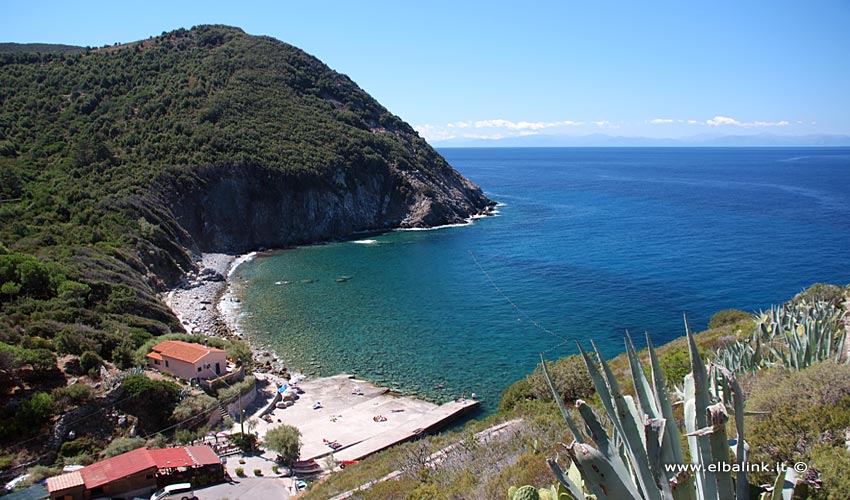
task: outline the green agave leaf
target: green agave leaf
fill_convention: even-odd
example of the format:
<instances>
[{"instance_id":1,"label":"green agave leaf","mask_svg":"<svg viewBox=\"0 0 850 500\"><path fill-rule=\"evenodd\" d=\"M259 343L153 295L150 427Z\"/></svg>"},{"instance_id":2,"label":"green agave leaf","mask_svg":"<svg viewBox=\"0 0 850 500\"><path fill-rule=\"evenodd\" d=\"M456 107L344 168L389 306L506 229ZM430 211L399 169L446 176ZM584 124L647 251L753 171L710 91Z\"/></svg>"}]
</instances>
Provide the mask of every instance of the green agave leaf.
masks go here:
<instances>
[{"instance_id":1,"label":"green agave leaf","mask_svg":"<svg viewBox=\"0 0 850 500\"><path fill-rule=\"evenodd\" d=\"M623 478L618 475L607 458L598 450L587 444L574 443L566 449L580 471L585 482L585 486L600 500L606 500L639 499L643 498L632 481L630 477Z\"/></svg>"},{"instance_id":2,"label":"green agave leaf","mask_svg":"<svg viewBox=\"0 0 850 500\"><path fill-rule=\"evenodd\" d=\"M645 446L643 432L638 430L643 428L643 419L638 416L632 399L623 395L615 376L596 345L592 342L596 354L599 360L606 384L610 392L616 413L608 415L616 424L623 437L631 466L640 488L647 500L662 500L662 494L649 467Z\"/></svg>"},{"instance_id":3,"label":"green agave leaf","mask_svg":"<svg viewBox=\"0 0 850 500\"><path fill-rule=\"evenodd\" d=\"M695 340L686 317L684 318L691 360L692 376L693 405L688 416L693 419L692 428L688 429L689 434L707 426L706 410L711 403L710 399L708 374L697 348ZM692 452L692 463L709 464L715 461L711 451L711 442L707 436L696 435L688 437L689 445L696 453ZM698 497L707 500L719 499L717 487L716 474L705 469L698 474L697 486L703 491L698 491Z\"/></svg>"},{"instance_id":4,"label":"green agave leaf","mask_svg":"<svg viewBox=\"0 0 850 500\"><path fill-rule=\"evenodd\" d=\"M661 417L654 398L650 397L652 393L652 389L642 367L630 336L627 332L625 340L626 349L635 389L642 412L646 414L651 418L657 418Z\"/></svg>"},{"instance_id":5,"label":"green agave leaf","mask_svg":"<svg viewBox=\"0 0 850 500\"><path fill-rule=\"evenodd\" d=\"M579 485L581 484L581 477L579 477L579 481L575 481L575 478L564 474L564 472L558 464L553 459L547 459L547 463L550 469L558 481L567 491L573 500L585 500L586 497L582 489ZM575 466L575 462L571 464L570 473L574 470L580 474L579 469ZM560 500L560 494L555 497Z\"/></svg>"}]
</instances>

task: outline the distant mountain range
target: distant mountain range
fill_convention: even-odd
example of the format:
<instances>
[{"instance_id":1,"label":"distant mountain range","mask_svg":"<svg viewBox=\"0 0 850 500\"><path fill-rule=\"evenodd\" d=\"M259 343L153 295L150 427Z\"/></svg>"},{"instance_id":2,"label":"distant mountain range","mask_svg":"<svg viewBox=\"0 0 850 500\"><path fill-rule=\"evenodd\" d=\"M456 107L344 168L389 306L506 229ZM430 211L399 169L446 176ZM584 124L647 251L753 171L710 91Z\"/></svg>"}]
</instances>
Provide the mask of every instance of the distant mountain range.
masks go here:
<instances>
[{"instance_id":1,"label":"distant mountain range","mask_svg":"<svg viewBox=\"0 0 850 500\"><path fill-rule=\"evenodd\" d=\"M459 138L442 141L433 141L435 147L850 147L850 135L806 135L792 136L768 134L748 135L697 135L677 139L621 136L613 136L601 134L593 134L581 136L549 135L536 135L498 139L473 139Z\"/></svg>"}]
</instances>

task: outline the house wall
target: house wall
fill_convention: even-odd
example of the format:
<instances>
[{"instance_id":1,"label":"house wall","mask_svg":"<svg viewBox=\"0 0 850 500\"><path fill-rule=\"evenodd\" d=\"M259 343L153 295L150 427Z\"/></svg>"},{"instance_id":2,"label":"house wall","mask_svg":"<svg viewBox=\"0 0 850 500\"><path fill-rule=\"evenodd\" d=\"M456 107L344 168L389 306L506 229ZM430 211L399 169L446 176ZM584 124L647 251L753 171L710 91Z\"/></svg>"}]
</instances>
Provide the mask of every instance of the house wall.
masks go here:
<instances>
[{"instance_id":1,"label":"house wall","mask_svg":"<svg viewBox=\"0 0 850 500\"><path fill-rule=\"evenodd\" d=\"M195 372L196 372L195 365L190 363L163 355L163 359L162 364L158 367L160 371L172 374L177 377L185 380L189 380L196 377Z\"/></svg>"},{"instance_id":2,"label":"house wall","mask_svg":"<svg viewBox=\"0 0 850 500\"><path fill-rule=\"evenodd\" d=\"M102 491L96 488L91 490L85 490L85 500L97 498L108 498L114 496L119 496L125 493L132 492L147 491L149 494L155 491L157 483L156 476L157 467L152 467L141 472L124 477L108 483L102 486Z\"/></svg>"},{"instance_id":3,"label":"house wall","mask_svg":"<svg viewBox=\"0 0 850 500\"><path fill-rule=\"evenodd\" d=\"M227 370L226 353L224 352L209 352L200 360L195 363L195 373L194 377L205 379L216 378L225 374ZM220 371L217 375L215 371L216 362L219 364ZM199 373L198 368L202 368Z\"/></svg>"}]
</instances>

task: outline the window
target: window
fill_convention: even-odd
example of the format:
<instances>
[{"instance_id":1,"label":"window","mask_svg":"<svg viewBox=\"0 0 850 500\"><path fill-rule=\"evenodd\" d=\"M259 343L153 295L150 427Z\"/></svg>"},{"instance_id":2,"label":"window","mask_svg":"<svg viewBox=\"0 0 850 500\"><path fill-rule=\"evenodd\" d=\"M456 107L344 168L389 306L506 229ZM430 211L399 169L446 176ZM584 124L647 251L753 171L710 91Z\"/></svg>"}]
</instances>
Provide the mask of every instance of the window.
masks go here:
<instances>
[{"instance_id":1,"label":"window","mask_svg":"<svg viewBox=\"0 0 850 500\"><path fill-rule=\"evenodd\" d=\"M169 363L168 360L165 360L165 366L168 367L169 367Z\"/></svg>"},{"instance_id":2,"label":"window","mask_svg":"<svg viewBox=\"0 0 850 500\"><path fill-rule=\"evenodd\" d=\"M159 360L154 359L153 361L155 365L160 365L160 364Z\"/></svg>"},{"instance_id":3,"label":"window","mask_svg":"<svg viewBox=\"0 0 850 500\"><path fill-rule=\"evenodd\" d=\"M103 494L103 487L101 486L93 488L90 490L92 496L98 496Z\"/></svg>"},{"instance_id":4,"label":"window","mask_svg":"<svg viewBox=\"0 0 850 500\"><path fill-rule=\"evenodd\" d=\"M197 372L201 373L200 372L202 371L202 367L198 367L197 370Z\"/></svg>"}]
</instances>

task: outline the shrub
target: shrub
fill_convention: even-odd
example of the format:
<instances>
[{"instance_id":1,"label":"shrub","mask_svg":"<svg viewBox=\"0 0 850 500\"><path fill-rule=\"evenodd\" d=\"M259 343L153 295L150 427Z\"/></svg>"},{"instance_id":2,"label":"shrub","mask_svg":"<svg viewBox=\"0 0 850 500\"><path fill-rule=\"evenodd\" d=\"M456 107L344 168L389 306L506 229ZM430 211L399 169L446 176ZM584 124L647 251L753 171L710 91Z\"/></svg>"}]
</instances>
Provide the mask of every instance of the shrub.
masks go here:
<instances>
[{"instance_id":1,"label":"shrub","mask_svg":"<svg viewBox=\"0 0 850 500\"><path fill-rule=\"evenodd\" d=\"M257 468L253 470L255 476L262 476L262 472L261 469Z\"/></svg>"},{"instance_id":2,"label":"shrub","mask_svg":"<svg viewBox=\"0 0 850 500\"><path fill-rule=\"evenodd\" d=\"M69 329L64 329L55 336L54 342L57 352L64 354L80 355L87 351L96 351L98 346L95 341L85 336L81 333L73 331Z\"/></svg>"},{"instance_id":3,"label":"shrub","mask_svg":"<svg viewBox=\"0 0 850 500\"><path fill-rule=\"evenodd\" d=\"M58 475L63 472L61 467L49 467L41 465L37 465L28 469L27 472L30 476L27 480L33 484L40 482L46 478Z\"/></svg>"},{"instance_id":4,"label":"shrub","mask_svg":"<svg viewBox=\"0 0 850 500\"><path fill-rule=\"evenodd\" d=\"M751 450L750 463L802 462L812 463L814 446L844 449L844 431L850 427L850 366L824 362L799 371L772 370L755 382L746 410L760 414L746 417L747 437ZM753 479L762 483L772 481L772 476L754 473ZM842 490L833 490L829 484L824 483L824 494ZM821 457L830 457L828 453L821 451Z\"/></svg>"},{"instance_id":5,"label":"shrub","mask_svg":"<svg viewBox=\"0 0 850 500\"><path fill-rule=\"evenodd\" d=\"M240 477L245 477L245 475L244 468L240 467L236 467L235 470L236 475Z\"/></svg>"},{"instance_id":6,"label":"shrub","mask_svg":"<svg viewBox=\"0 0 850 500\"><path fill-rule=\"evenodd\" d=\"M57 293L61 299L72 301L81 307L85 306L91 291L90 287L88 285L74 281L66 280L59 284L57 291Z\"/></svg>"},{"instance_id":7,"label":"shrub","mask_svg":"<svg viewBox=\"0 0 850 500\"><path fill-rule=\"evenodd\" d=\"M16 413L17 420L26 426L39 426L44 423L55 414L55 405L53 399L50 394L40 392L33 395L32 397L21 402Z\"/></svg>"},{"instance_id":8,"label":"shrub","mask_svg":"<svg viewBox=\"0 0 850 500\"><path fill-rule=\"evenodd\" d=\"M572 355L561 359L556 362L547 362L558 392L567 403L586 397L594 393L594 387L584 362L580 356ZM553 401L552 394L543 374L539 364L535 370L527 379L531 386L532 392L535 398L544 401Z\"/></svg>"},{"instance_id":9,"label":"shrub","mask_svg":"<svg viewBox=\"0 0 850 500\"><path fill-rule=\"evenodd\" d=\"M196 437L195 433L188 429L180 429L175 432L174 437L176 441L182 445L186 445L192 442Z\"/></svg>"},{"instance_id":10,"label":"shrub","mask_svg":"<svg viewBox=\"0 0 850 500\"><path fill-rule=\"evenodd\" d=\"M713 315L710 320L708 326L711 329L717 328L728 325L732 325L742 321L751 319L752 315L743 311L734 309L727 309L718 312Z\"/></svg>"},{"instance_id":11,"label":"shrub","mask_svg":"<svg viewBox=\"0 0 850 500\"><path fill-rule=\"evenodd\" d=\"M59 454L64 457L74 457L82 455L89 455L97 452L99 448L96 443L87 437L81 437L70 441L64 442L60 448Z\"/></svg>"},{"instance_id":12,"label":"shrub","mask_svg":"<svg viewBox=\"0 0 850 500\"><path fill-rule=\"evenodd\" d=\"M822 491L811 491L811 498L829 500L845 500L850 489L850 452L842 447L833 447L826 445L815 445L812 449L811 457L813 465L820 472L823 486Z\"/></svg>"},{"instance_id":13,"label":"shrub","mask_svg":"<svg viewBox=\"0 0 850 500\"><path fill-rule=\"evenodd\" d=\"M139 437L134 437L130 438L126 437L120 437L112 440L108 446L103 451L103 453L107 458L115 456L140 448L146 445L146 439ZM157 448L161 446L153 446Z\"/></svg>"},{"instance_id":14,"label":"shrub","mask_svg":"<svg viewBox=\"0 0 850 500\"><path fill-rule=\"evenodd\" d=\"M844 289L838 286L822 283L817 283L796 295L790 302L796 304L803 302L810 304L817 302L826 302L831 303L836 306L842 306L844 299Z\"/></svg>"},{"instance_id":15,"label":"shrub","mask_svg":"<svg viewBox=\"0 0 850 500\"><path fill-rule=\"evenodd\" d=\"M206 394L200 394L187 397L180 401L172 413L172 418L176 421L186 422L186 425L196 426L201 425L207 421L208 412L213 408L217 407L218 403L216 399ZM192 417L198 417L193 420Z\"/></svg>"},{"instance_id":16,"label":"shrub","mask_svg":"<svg viewBox=\"0 0 850 500\"><path fill-rule=\"evenodd\" d=\"M86 384L77 383L64 387L57 388L52 391L52 395L58 408L65 409L72 406L78 406L90 401L94 398L94 389Z\"/></svg>"},{"instance_id":17,"label":"shrub","mask_svg":"<svg viewBox=\"0 0 850 500\"><path fill-rule=\"evenodd\" d=\"M168 381L152 380L141 374L127 376L121 385L126 394L134 397L121 403L121 409L139 418L139 425L143 430L148 431L164 428L168 422L173 410L179 399L180 387L175 383Z\"/></svg>"},{"instance_id":18,"label":"shrub","mask_svg":"<svg viewBox=\"0 0 850 500\"><path fill-rule=\"evenodd\" d=\"M273 473L275 474L279 474L279 466L277 465L273 465L272 468Z\"/></svg>"},{"instance_id":19,"label":"shrub","mask_svg":"<svg viewBox=\"0 0 850 500\"><path fill-rule=\"evenodd\" d=\"M499 404L499 412L506 413L512 410L521 402L534 398L535 396L531 382L527 378L519 380L506 388L501 397Z\"/></svg>"},{"instance_id":20,"label":"shrub","mask_svg":"<svg viewBox=\"0 0 850 500\"><path fill-rule=\"evenodd\" d=\"M217 399L222 402L228 402L236 398L237 394L243 395L255 389L255 377L251 376L247 376L243 381L224 388L218 391Z\"/></svg>"},{"instance_id":21,"label":"shrub","mask_svg":"<svg viewBox=\"0 0 850 500\"><path fill-rule=\"evenodd\" d=\"M168 444L168 440L162 433L158 433L151 437L145 442L145 446L152 449L159 448L165 448Z\"/></svg>"},{"instance_id":22,"label":"shrub","mask_svg":"<svg viewBox=\"0 0 850 500\"><path fill-rule=\"evenodd\" d=\"M118 369L125 370L134 367L136 364L134 358L134 353L132 347L129 343L125 342L116 347L112 352L112 361Z\"/></svg>"},{"instance_id":23,"label":"shrub","mask_svg":"<svg viewBox=\"0 0 850 500\"><path fill-rule=\"evenodd\" d=\"M241 433L237 433L230 436L230 441L235 445L244 451L250 451L256 448L257 439L255 435L248 433L243 434Z\"/></svg>"},{"instance_id":24,"label":"shrub","mask_svg":"<svg viewBox=\"0 0 850 500\"><path fill-rule=\"evenodd\" d=\"M100 368L104 362L102 358L95 352L91 351L84 351L80 357L80 365L82 370L94 378L96 378Z\"/></svg>"},{"instance_id":25,"label":"shrub","mask_svg":"<svg viewBox=\"0 0 850 500\"><path fill-rule=\"evenodd\" d=\"M39 336L35 336L25 335L21 340L21 346L27 349L40 349L53 350L54 348L52 341L48 339Z\"/></svg>"},{"instance_id":26,"label":"shrub","mask_svg":"<svg viewBox=\"0 0 850 500\"><path fill-rule=\"evenodd\" d=\"M659 355L659 364L669 384L680 384L686 375L691 372L691 367L688 346L685 344L678 348L672 348Z\"/></svg>"},{"instance_id":27,"label":"shrub","mask_svg":"<svg viewBox=\"0 0 850 500\"><path fill-rule=\"evenodd\" d=\"M51 351L44 348L38 348L34 349L24 349L21 351L23 356L23 361L31 365L36 372L45 372L55 368L56 366L56 355Z\"/></svg>"}]
</instances>

